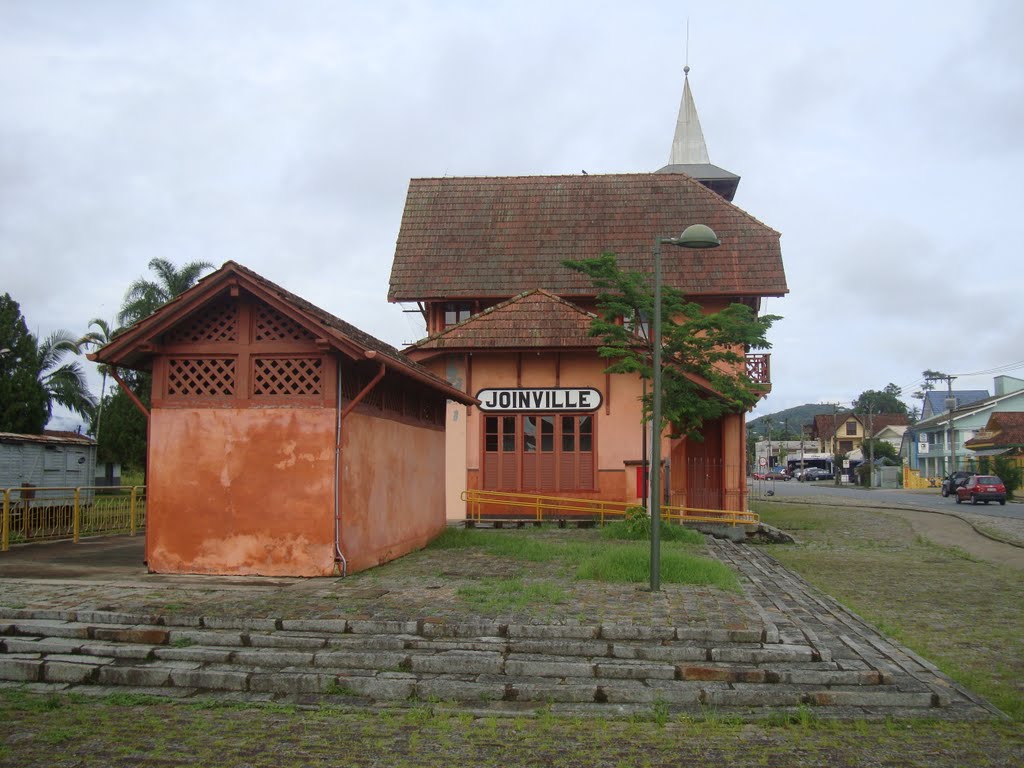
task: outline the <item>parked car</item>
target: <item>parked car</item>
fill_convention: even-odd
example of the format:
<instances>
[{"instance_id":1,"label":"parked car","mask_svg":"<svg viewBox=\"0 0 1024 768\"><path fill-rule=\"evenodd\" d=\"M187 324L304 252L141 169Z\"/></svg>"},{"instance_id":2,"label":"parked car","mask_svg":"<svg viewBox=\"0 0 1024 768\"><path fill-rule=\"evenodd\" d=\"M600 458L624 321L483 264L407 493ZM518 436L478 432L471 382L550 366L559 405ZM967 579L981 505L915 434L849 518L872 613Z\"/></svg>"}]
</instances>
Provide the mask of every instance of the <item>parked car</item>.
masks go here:
<instances>
[{"instance_id":1,"label":"parked car","mask_svg":"<svg viewBox=\"0 0 1024 768\"><path fill-rule=\"evenodd\" d=\"M942 480L941 489L941 494L944 498L956 492L956 489L964 485L975 473L967 471L957 471L950 474Z\"/></svg>"},{"instance_id":2,"label":"parked car","mask_svg":"<svg viewBox=\"0 0 1024 768\"><path fill-rule=\"evenodd\" d=\"M805 469L799 480L804 481L829 480L834 479L834 474L826 469L813 467Z\"/></svg>"},{"instance_id":3,"label":"parked car","mask_svg":"<svg viewBox=\"0 0 1024 768\"><path fill-rule=\"evenodd\" d=\"M765 477L766 479L787 481L791 479L789 474L783 469L779 468L775 468L766 473Z\"/></svg>"},{"instance_id":4,"label":"parked car","mask_svg":"<svg viewBox=\"0 0 1024 768\"><path fill-rule=\"evenodd\" d=\"M991 501L998 501L1001 505L1005 505L1007 496L1005 484L997 475L972 475L964 485L959 486L956 490L956 500L958 504L968 500L973 504L983 501L986 505Z\"/></svg>"}]
</instances>

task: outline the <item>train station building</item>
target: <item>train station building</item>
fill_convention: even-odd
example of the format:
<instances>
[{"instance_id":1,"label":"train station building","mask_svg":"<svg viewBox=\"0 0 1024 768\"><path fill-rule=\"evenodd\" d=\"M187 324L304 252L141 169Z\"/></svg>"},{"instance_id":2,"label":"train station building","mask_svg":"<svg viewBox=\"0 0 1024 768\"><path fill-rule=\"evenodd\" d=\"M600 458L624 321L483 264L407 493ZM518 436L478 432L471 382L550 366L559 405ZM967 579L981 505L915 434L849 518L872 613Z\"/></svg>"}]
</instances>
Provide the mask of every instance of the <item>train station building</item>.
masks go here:
<instances>
[{"instance_id":1,"label":"train station building","mask_svg":"<svg viewBox=\"0 0 1024 768\"><path fill-rule=\"evenodd\" d=\"M689 224L707 224L717 233L722 246L711 250L665 249L661 277L711 313L738 301L760 312L763 299L788 293L781 255L780 234L732 203L740 177L710 163L687 78L668 165L652 173L509 177L453 177L414 179L410 182L391 273L388 300L416 306L426 322L427 336L405 350L407 354L480 404L449 403L446 428L447 512L449 518L465 517L464 488L632 502L642 499L647 451L640 399L646 385L639 377L605 373L608 362L597 354L600 340L589 334L598 292L587 278L562 264L614 252L621 268L651 273L655 239L678 236ZM705 425L700 439L662 437L663 486L667 503L692 508L746 510L745 413L732 413ZM767 392L771 389L768 354L747 354L745 372Z\"/></svg>"}]
</instances>

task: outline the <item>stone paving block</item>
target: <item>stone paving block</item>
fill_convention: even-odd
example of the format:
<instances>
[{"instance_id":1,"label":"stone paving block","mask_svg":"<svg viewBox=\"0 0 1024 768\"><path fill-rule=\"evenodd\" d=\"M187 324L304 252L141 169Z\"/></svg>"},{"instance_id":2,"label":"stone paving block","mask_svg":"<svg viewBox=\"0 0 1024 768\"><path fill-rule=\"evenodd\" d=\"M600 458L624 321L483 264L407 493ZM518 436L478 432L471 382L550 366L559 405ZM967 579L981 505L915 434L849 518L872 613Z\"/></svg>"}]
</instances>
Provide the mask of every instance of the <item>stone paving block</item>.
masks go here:
<instances>
[{"instance_id":1,"label":"stone paving block","mask_svg":"<svg viewBox=\"0 0 1024 768\"><path fill-rule=\"evenodd\" d=\"M681 665L677 668L682 681L705 681L735 683L739 682L748 683L764 683L769 681L765 670L751 667L738 667L710 665Z\"/></svg>"},{"instance_id":2,"label":"stone paving block","mask_svg":"<svg viewBox=\"0 0 1024 768\"><path fill-rule=\"evenodd\" d=\"M127 644L109 643L97 641L91 641L81 645L80 653L112 658L137 659L142 660L152 658L154 653L154 646L135 644Z\"/></svg>"},{"instance_id":3,"label":"stone paving block","mask_svg":"<svg viewBox=\"0 0 1024 768\"><path fill-rule=\"evenodd\" d=\"M522 624L510 624L507 628L507 637L512 638L539 638L550 639L554 638L569 639L597 639L600 633L600 627L591 625L544 625Z\"/></svg>"},{"instance_id":4,"label":"stone paving block","mask_svg":"<svg viewBox=\"0 0 1024 768\"><path fill-rule=\"evenodd\" d=\"M283 648L305 650L318 650L327 646L327 638L304 634L291 634L284 632L276 632L268 634L259 634L253 633L249 635L249 642L252 647Z\"/></svg>"},{"instance_id":5,"label":"stone paving block","mask_svg":"<svg viewBox=\"0 0 1024 768\"><path fill-rule=\"evenodd\" d=\"M783 670L775 673L779 682L795 684L829 685L876 686L882 684L881 675L874 671L862 671L802 670Z\"/></svg>"},{"instance_id":6,"label":"stone paving block","mask_svg":"<svg viewBox=\"0 0 1024 768\"><path fill-rule=\"evenodd\" d=\"M154 658L165 660L219 663L229 663L233 651L228 648L214 648L199 646L191 646L189 647L159 647L152 650Z\"/></svg>"},{"instance_id":7,"label":"stone paving block","mask_svg":"<svg viewBox=\"0 0 1024 768\"><path fill-rule=\"evenodd\" d=\"M249 682L250 690L261 691L283 694L321 693L334 687L338 687L337 677L333 675L304 672L306 673L276 674L254 674Z\"/></svg>"},{"instance_id":8,"label":"stone paving block","mask_svg":"<svg viewBox=\"0 0 1024 768\"><path fill-rule=\"evenodd\" d=\"M596 677L604 678L642 680L651 679L674 680L676 675L676 669L673 665L651 663L646 661L634 662L621 660L609 662L601 661L596 662Z\"/></svg>"},{"instance_id":9,"label":"stone paving block","mask_svg":"<svg viewBox=\"0 0 1024 768\"><path fill-rule=\"evenodd\" d=\"M233 652L231 656L231 662L246 665L272 667L297 666L312 666L315 656L314 652L294 651L284 651L276 649L244 649Z\"/></svg>"},{"instance_id":10,"label":"stone paving block","mask_svg":"<svg viewBox=\"0 0 1024 768\"><path fill-rule=\"evenodd\" d=\"M262 631L274 631L278 629L278 619L268 618L233 617L203 616L201 620L202 627L212 629L228 629Z\"/></svg>"},{"instance_id":11,"label":"stone paving block","mask_svg":"<svg viewBox=\"0 0 1024 768\"><path fill-rule=\"evenodd\" d=\"M516 639L508 641L508 650L513 653L522 654L537 654L557 656L604 657L610 656L610 643L599 640L580 640L555 638L550 640L540 639Z\"/></svg>"},{"instance_id":12,"label":"stone paving block","mask_svg":"<svg viewBox=\"0 0 1024 768\"><path fill-rule=\"evenodd\" d=\"M97 666L114 663L114 659L107 657L96 656L83 654L51 654L44 657L44 661L49 662L62 662L97 665Z\"/></svg>"},{"instance_id":13,"label":"stone paving block","mask_svg":"<svg viewBox=\"0 0 1024 768\"><path fill-rule=\"evenodd\" d=\"M676 638L676 627L657 627L626 624L605 624L601 626L600 635L601 639L614 640L671 640Z\"/></svg>"},{"instance_id":14,"label":"stone paving block","mask_svg":"<svg viewBox=\"0 0 1024 768\"><path fill-rule=\"evenodd\" d=\"M5 680L25 682L41 681L43 663L38 654L5 654L0 656L0 680Z\"/></svg>"},{"instance_id":15,"label":"stone paving block","mask_svg":"<svg viewBox=\"0 0 1024 768\"><path fill-rule=\"evenodd\" d=\"M281 621L281 629L285 631L298 631L321 632L328 634L342 634L346 632L348 624L347 620L343 619L285 619Z\"/></svg>"},{"instance_id":16,"label":"stone paving block","mask_svg":"<svg viewBox=\"0 0 1024 768\"><path fill-rule=\"evenodd\" d=\"M506 625L496 622L483 621L477 622L448 622L442 619L428 619L419 620L418 633L424 637L478 638L487 637L503 637L506 631Z\"/></svg>"},{"instance_id":17,"label":"stone paving block","mask_svg":"<svg viewBox=\"0 0 1024 768\"><path fill-rule=\"evenodd\" d=\"M384 651L399 651L412 646L411 643L424 642L430 642L417 635L397 634L395 635L349 635L330 637L326 638L326 648L333 650Z\"/></svg>"},{"instance_id":18,"label":"stone paving block","mask_svg":"<svg viewBox=\"0 0 1024 768\"><path fill-rule=\"evenodd\" d=\"M315 654L313 662L316 667L376 669L394 671L406 666L410 663L408 654L395 652L382 651L378 652L370 651L357 651L353 652L337 651L323 651Z\"/></svg>"},{"instance_id":19,"label":"stone paving block","mask_svg":"<svg viewBox=\"0 0 1024 768\"><path fill-rule=\"evenodd\" d=\"M410 657L410 671L417 673L456 674L500 674L504 669L504 660L501 654L496 652L464 651L450 651L429 655L414 655Z\"/></svg>"},{"instance_id":20,"label":"stone paving block","mask_svg":"<svg viewBox=\"0 0 1024 768\"><path fill-rule=\"evenodd\" d=\"M375 701L402 701L411 698L416 688L416 678L411 675L403 675L399 673L383 673L377 676L367 677L343 677L337 678L337 684L341 689L350 691L356 695L367 697Z\"/></svg>"},{"instance_id":21,"label":"stone paving block","mask_svg":"<svg viewBox=\"0 0 1024 768\"><path fill-rule=\"evenodd\" d=\"M169 684L171 672L199 668L199 663L168 661L146 666L130 666L108 665L100 668L97 680L102 685L115 685L137 687L161 687Z\"/></svg>"},{"instance_id":22,"label":"stone paving block","mask_svg":"<svg viewBox=\"0 0 1024 768\"><path fill-rule=\"evenodd\" d=\"M688 661L699 661L706 660L709 652L705 647L672 644L660 645L634 645L615 643L612 646L612 657L626 659L636 659L672 663Z\"/></svg>"},{"instance_id":23,"label":"stone paving block","mask_svg":"<svg viewBox=\"0 0 1024 768\"><path fill-rule=\"evenodd\" d=\"M171 633L167 629L151 626L115 627L98 627L92 628L91 637L96 640L114 642L154 645L164 645L168 643L168 639Z\"/></svg>"},{"instance_id":24,"label":"stone paving block","mask_svg":"<svg viewBox=\"0 0 1024 768\"><path fill-rule=\"evenodd\" d=\"M135 686L130 693L139 696L150 696L163 698L180 699L188 698L195 695L197 691L193 688L170 686L150 686ZM98 698L112 696L122 696L127 692L118 684L104 684L100 685L89 685L79 686L72 689L74 693Z\"/></svg>"},{"instance_id":25,"label":"stone paving block","mask_svg":"<svg viewBox=\"0 0 1024 768\"><path fill-rule=\"evenodd\" d=\"M27 635L44 637L58 637L88 639L89 635L89 626L53 620L29 620L15 621L14 625L14 633L18 635Z\"/></svg>"},{"instance_id":26,"label":"stone paving block","mask_svg":"<svg viewBox=\"0 0 1024 768\"><path fill-rule=\"evenodd\" d=\"M931 692L915 693L903 693L884 691L876 691L867 689L858 691L819 691L809 694L812 704L819 706L895 707L931 708L937 703Z\"/></svg>"},{"instance_id":27,"label":"stone paving block","mask_svg":"<svg viewBox=\"0 0 1024 768\"><path fill-rule=\"evenodd\" d=\"M168 632L168 637L164 644L170 644L190 642L196 645L214 646L241 647L245 645L243 635L238 632L234 632L210 630L180 629L173 629Z\"/></svg>"},{"instance_id":28,"label":"stone paving block","mask_svg":"<svg viewBox=\"0 0 1024 768\"><path fill-rule=\"evenodd\" d=\"M347 620L347 631L356 634L386 634L390 633L417 634L418 627L416 621L384 620Z\"/></svg>"},{"instance_id":29,"label":"stone paving block","mask_svg":"<svg viewBox=\"0 0 1024 768\"><path fill-rule=\"evenodd\" d=\"M803 701L805 692L781 685L757 685L749 688L739 689L723 689L717 688L705 690L702 696L702 704L713 706L736 707L764 707L797 706Z\"/></svg>"},{"instance_id":30,"label":"stone paving block","mask_svg":"<svg viewBox=\"0 0 1024 768\"><path fill-rule=\"evenodd\" d=\"M722 662L761 663L800 661L808 661L814 658L812 650L806 647L779 644L771 647L745 649L741 648L711 648L711 660Z\"/></svg>"},{"instance_id":31,"label":"stone paving block","mask_svg":"<svg viewBox=\"0 0 1024 768\"><path fill-rule=\"evenodd\" d=\"M112 625L127 625L156 624L156 617L119 612L88 610L80 610L75 612L74 620L80 623Z\"/></svg>"},{"instance_id":32,"label":"stone paving block","mask_svg":"<svg viewBox=\"0 0 1024 768\"><path fill-rule=\"evenodd\" d=\"M567 678L589 678L595 676L594 664L584 662L569 662L556 657L539 657L531 655L515 654L510 654L505 661L505 673L511 677L529 676Z\"/></svg>"},{"instance_id":33,"label":"stone paving block","mask_svg":"<svg viewBox=\"0 0 1024 768\"><path fill-rule=\"evenodd\" d=\"M685 641L708 644L735 643L761 643L764 631L761 627L744 629L710 628L677 626L675 630L676 638L681 641Z\"/></svg>"},{"instance_id":34,"label":"stone paving block","mask_svg":"<svg viewBox=\"0 0 1024 768\"><path fill-rule=\"evenodd\" d=\"M201 668L189 670L172 670L170 676L172 684L176 686L210 690L222 690L245 691L249 689L250 673L242 671L216 671Z\"/></svg>"},{"instance_id":35,"label":"stone paving block","mask_svg":"<svg viewBox=\"0 0 1024 768\"><path fill-rule=\"evenodd\" d=\"M638 703L645 704L654 703L657 690L639 681L627 680L619 681L602 681L598 684L594 699L599 703L616 704L634 704Z\"/></svg>"},{"instance_id":36,"label":"stone paving block","mask_svg":"<svg viewBox=\"0 0 1024 768\"><path fill-rule=\"evenodd\" d=\"M100 665L87 663L72 663L50 660L45 662L42 672L43 679L52 683L58 683L79 684L89 682L95 679Z\"/></svg>"},{"instance_id":37,"label":"stone paving block","mask_svg":"<svg viewBox=\"0 0 1024 768\"><path fill-rule=\"evenodd\" d=\"M507 649L508 641L501 637L466 639L432 639L420 637L411 637L397 647L409 650L415 650L431 652L454 651L458 650L495 652L504 653Z\"/></svg>"},{"instance_id":38,"label":"stone paving block","mask_svg":"<svg viewBox=\"0 0 1024 768\"><path fill-rule=\"evenodd\" d=\"M503 699L505 695L505 686L503 685L453 680L441 677L418 680L415 685L415 696L421 700L438 699L444 701L498 701Z\"/></svg>"},{"instance_id":39,"label":"stone paving block","mask_svg":"<svg viewBox=\"0 0 1024 768\"><path fill-rule=\"evenodd\" d=\"M8 637L0 640L0 644L4 647L7 653L72 653L81 648L83 644L82 640L71 638L63 638L59 637L53 638L46 637L36 638Z\"/></svg>"},{"instance_id":40,"label":"stone paving block","mask_svg":"<svg viewBox=\"0 0 1024 768\"><path fill-rule=\"evenodd\" d=\"M700 704L703 692L710 690L727 690L727 685L714 683L691 681L676 681L652 680L647 683L653 694L654 702L663 701L671 705L687 707L696 707Z\"/></svg>"}]
</instances>

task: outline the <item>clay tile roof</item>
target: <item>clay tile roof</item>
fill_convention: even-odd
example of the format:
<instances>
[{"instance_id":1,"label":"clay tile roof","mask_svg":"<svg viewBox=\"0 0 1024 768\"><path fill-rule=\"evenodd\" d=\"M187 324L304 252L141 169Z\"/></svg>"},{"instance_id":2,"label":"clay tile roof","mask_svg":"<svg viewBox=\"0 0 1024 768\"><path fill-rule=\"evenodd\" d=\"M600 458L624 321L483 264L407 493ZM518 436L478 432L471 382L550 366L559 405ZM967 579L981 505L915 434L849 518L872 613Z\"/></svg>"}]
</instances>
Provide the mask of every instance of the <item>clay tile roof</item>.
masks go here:
<instances>
[{"instance_id":1,"label":"clay tile roof","mask_svg":"<svg viewBox=\"0 0 1024 768\"><path fill-rule=\"evenodd\" d=\"M873 414L871 417L871 425L874 435L889 426L904 426L909 424L909 420L907 416L902 414ZM866 424L867 420L865 416L862 420Z\"/></svg>"},{"instance_id":2,"label":"clay tile roof","mask_svg":"<svg viewBox=\"0 0 1024 768\"><path fill-rule=\"evenodd\" d=\"M407 351L417 350L503 348L592 348L601 345L600 339L589 335L593 315L543 289L536 289L521 294L481 312L453 326L419 341L409 347Z\"/></svg>"},{"instance_id":3,"label":"clay tile roof","mask_svg":"<svg viewBox=\"0 0 1024 768\"><path fill-rule=\"evenodd\" d=\"M612 250L624 268L650 272L655 238L677 236L691 223L705 223L714 229L723 244L719 248L697 251L667 246L663 249L663 279L690 295L779 296L788 292L781 256L779 234L684 173L415 179L410 182L391 274L388 300L396 302L463 298L502 298L540 287L562 297L593 296L595 291L587 278L562 266L563 260L589 258Z\"/></svg>"},{"instance_id":4,"label":"clay tile roof","mask_svg":"<svg viewBox=\"0 0 1024 768\"><path fill-rule=\"evenodd\" d=\"M998 412L990 415L986 428L987 434L979 435L964 444L969 447L973 445L1014 446L1024 446L1024 412Z\"/></svg>"},{"instance_id":5,"label":"clay tile roof","mask_svg":"<svg viewBox=\"0 0 1024 768\"><path fill-rule=\"evenodd\" d=\"M193 304L212 300L231 281L241 278L242 284L280 300L300 313L303 323L318 335L322 333L336 348L348 350L349 355L354 347L361 352L369 351L377 354L376 360L395 370L445 393L450 398L469 403L473 400L395 348L279 286L255 272L233 261L226 261L219 270L205 276L189 289L162 306L153 313L116 335L112 341L89 356L92 361L128 367L139 367L140 361L152 353L140 351L147 342L167 328L161 327L183 311L194 309Z\"/></svg>"}]
</instances>

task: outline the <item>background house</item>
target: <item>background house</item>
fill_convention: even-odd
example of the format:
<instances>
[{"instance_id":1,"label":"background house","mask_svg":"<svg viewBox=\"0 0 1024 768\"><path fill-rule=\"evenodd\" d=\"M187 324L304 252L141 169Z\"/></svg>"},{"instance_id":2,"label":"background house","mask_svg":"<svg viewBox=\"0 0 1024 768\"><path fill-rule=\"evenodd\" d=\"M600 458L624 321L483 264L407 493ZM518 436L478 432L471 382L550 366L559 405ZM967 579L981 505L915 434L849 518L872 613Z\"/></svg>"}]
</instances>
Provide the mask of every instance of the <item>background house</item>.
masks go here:
<instances>
[{"instance_id":1,"label":"background house","mask_svg":"<svg viewBox=\"0 0 1024 768\"><path fill-rule=\"evenodd\" d=\"M905 481L911 485L925 483L929 479L939 478L957 469L973 469L977 467L977 456L968 442L985 427L993 414L1024 410L1024 380L1004 375L994 378L994 395L975 399L973 390L963 399L954 391L953 395L957 402L969 401L951 411L945 411L918 422L908 430L902 449L906 465ZM953 430L951 443L950 426Z\"/></svg>"},{"instance_id":2,"label":"background house","mask_svg":"<svg viewBox=\"0 0 1024 768\"><path fill-rule=\"evenodd\" d=\"M148 416L148 496L146 553L149 569L155 572L316 576L364 569L421 547L444 529L444 421L446 397L465 405L474 401L387 345L235 263L229 262L89 357L115 369L125 367L152 372L152 408Z\"/></svg>"}]
</instances>

